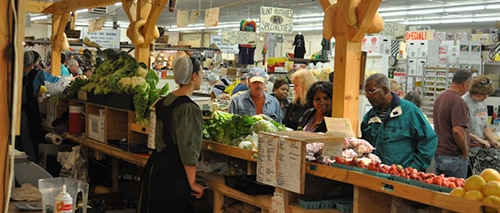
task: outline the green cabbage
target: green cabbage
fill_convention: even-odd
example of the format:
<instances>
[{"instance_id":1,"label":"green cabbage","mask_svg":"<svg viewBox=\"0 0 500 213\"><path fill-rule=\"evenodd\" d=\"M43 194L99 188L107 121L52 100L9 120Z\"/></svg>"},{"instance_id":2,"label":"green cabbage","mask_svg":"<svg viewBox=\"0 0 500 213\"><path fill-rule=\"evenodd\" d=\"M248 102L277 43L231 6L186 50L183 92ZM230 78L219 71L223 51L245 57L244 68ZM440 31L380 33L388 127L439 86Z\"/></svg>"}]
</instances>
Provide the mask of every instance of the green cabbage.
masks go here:
<instances>
[{"instance_id":1,"label":"green cabbage","mask_svg":"<svg viewBox=\"0 0 500 213\"><path fill-rule=\"evenodd\" d=\"M256 122L251 126L251 128L252 132L257 133L261 131L268 132L277 132L278 130L278 128L271 122L267 120L260 120Z\"/></svg>"}]
</instances>

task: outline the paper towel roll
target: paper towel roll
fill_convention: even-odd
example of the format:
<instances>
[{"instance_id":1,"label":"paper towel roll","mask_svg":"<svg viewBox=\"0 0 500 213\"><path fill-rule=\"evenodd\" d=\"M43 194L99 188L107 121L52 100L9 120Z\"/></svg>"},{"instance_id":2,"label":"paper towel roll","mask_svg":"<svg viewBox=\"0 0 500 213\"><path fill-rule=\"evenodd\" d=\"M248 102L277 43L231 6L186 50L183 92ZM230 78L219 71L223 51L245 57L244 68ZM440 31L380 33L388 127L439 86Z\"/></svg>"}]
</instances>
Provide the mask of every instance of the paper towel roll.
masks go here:
<instances>
[{"instance_id":1,"label":"paper towel roll","mask_svg":"<svg viewBox=\"0 0 500 213\"><path fill-rule=\"evenodd\" d=\"M60 135L52 133L47 133L45 136L45 140L47 143L51 143L56 145L60 145L62 142L62 137Z\"/></svg>"}]
</instances>

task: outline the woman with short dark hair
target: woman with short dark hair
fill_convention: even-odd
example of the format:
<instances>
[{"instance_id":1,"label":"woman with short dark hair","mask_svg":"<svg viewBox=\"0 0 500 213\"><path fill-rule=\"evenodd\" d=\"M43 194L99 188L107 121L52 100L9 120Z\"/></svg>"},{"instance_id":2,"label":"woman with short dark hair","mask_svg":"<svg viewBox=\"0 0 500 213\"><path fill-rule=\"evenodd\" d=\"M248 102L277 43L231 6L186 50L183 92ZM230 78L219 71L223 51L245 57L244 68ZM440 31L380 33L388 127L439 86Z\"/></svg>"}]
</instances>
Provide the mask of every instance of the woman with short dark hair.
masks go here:
<instances>
[{"instance_id":1,"label":"woman with short dark hair","mask_svg":"<svg viewBox=\"0 0 500 213\"><path fill-rule=\"evenodd\" d=\"M333 84L328 81L318 81L313 83L308 91L306 96L308 105L312 105L313 107L305 112L299 121L299 124L303 131L318 132L327 132L326 124L324 120L325 116L331 117L332 105L332 100Z\"/></svg>"}]
</instances>

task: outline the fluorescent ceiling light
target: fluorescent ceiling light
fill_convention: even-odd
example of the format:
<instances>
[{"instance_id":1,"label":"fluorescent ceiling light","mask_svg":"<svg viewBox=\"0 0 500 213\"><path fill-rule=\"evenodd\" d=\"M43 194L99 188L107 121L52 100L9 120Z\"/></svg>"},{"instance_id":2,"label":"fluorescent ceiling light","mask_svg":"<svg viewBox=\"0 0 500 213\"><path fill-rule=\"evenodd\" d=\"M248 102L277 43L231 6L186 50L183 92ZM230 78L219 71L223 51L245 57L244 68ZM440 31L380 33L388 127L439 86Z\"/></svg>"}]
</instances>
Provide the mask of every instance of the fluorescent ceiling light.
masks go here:
<instances>
[{"instance_id":1,"label":"fluorescent ceiling light","mask_svg":"<svg viewBox=\"0 0 500 213\"><path fill-rule=\"evenodd\" d=\"M88 12L88 9L79 9L81 10L77 10L74 12L78 14L79 13Z\"/></svg>"},{"instance_id":2,"label":"fluorescent ceiling light","mask_svg":"<svg viewBox=\"0 0 500 213\"><path fill-rule=\"evenodd\" d=\"M49 18L48 17L48 15L40 15L42 16L37 16L29 18L31 19L31 21L41 20Z\"/></svg>"},{"instance_id":3,"label":"fluorescent ceiling light","mask_svg":"<svg viewBox=\"0 0 500 213\"><path fill-rule=\"evenodd\" d=\"M393 12L384 12L379 14L383 17L398 16L403 16L408 14L408 12L406 11L397 11Z\"/></svg>"},{"instance_id":4,"label":"fluorescent ceiling light","mask_svg":"<svg viewBox=\"0 0 500 213\"><path fill-rule=\"evenodd\" d=\"M463 23L470 22L474 19L468 19L465 18L461 19L443 19L439 22L442 23Z\"/></svg>"},{"instance_id":5,"label":"fluorescent ceiling light","mask_svg":"<svg viewBox=\"0 0 500 213\"><path fill-rule=\"evenodd\" d=\"M489 5L486 5L485 8L488 9L500 9L500 4L493 4Z\"/></svg>"},{"instance_id":6,"label":"fluorescent ceiling light","mask_svg":"<svg viewBox=\"0 0 500 213\"><path fill-rule=\"evenodd\" d=\"M429 9L427 10L418 10L410 11L409 10L408 15L414 15L425 14L429 14L442 13L443 11L443 9Z\"/></svg>"},{"instance_id":7,"label":"fluorescent ceiling light","mask_svg":"<svg viewBox=\"0 0 500 213\"><path fill-rule=\"evenodd\" d=\"M220 24L222 25L211 27L197 26L182 28L170 28L166 30L176 32L181 31L185 31L202 30L218 29L227 28L239 28L239 24Z\"/></svg>"},{"instance_id":8,"label":"fluorescent ceiling light","mask_svg":"<svg viewBox=\"0 0 500 213\"><path fill-rule=\"evenodd\" d=\"M444 11L447 12L458 12L467 11L484 10L485 8L485 6L483 5L480 5L476 6L467 6L457 7L445 8Z\"/></svg>"},{"instance_id":9,"label":"fluorescent ceiling light","mask_svg":"<svg viewBox=\"0 0 500 213\"><path fill-rule=\"evenodd\" d=\"M117 6L121 6L123 4L120 2L118 2L113 5Z\"/></svg>"},{"instance_id":10,"label":"fluorescent ceiling light","mask_svg":"<svg viewBox=\"0 0 500 213\"><path fill-rule=\"evenodd\" d=\"M477 22L481 22L496 21L500 21L500 17L486 17L482 18L476 18L472 21Z\"/></svg>"},{"instance_id":11,"label":"fluorescent ceiling light","mask_svg":"<svg viewBox=\"0 0 500 213\"><path fill-rule=\"evenodd\" d=\"M321 21L321 23L324 19L324 17L317 17L315 18L307 18L293 19L293 23L298 23L313 22L317 22Z\"/></svg>"}]
</instances>

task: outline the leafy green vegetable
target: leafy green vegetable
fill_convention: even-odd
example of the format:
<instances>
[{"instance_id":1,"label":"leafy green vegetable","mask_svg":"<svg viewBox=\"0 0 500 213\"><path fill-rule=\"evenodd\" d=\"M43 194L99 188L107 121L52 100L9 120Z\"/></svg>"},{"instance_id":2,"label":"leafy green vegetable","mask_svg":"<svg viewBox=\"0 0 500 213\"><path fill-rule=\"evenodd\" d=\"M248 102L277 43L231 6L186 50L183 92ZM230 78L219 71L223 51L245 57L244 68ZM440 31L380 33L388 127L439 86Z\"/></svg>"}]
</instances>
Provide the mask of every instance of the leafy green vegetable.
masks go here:
<instances>
[{"instance_id":1,"label":"leafy green vegetable","mask_svg":"<svg viewBox=\"0 0 500 213\"><path fill-rule=\"evenodd\" d=\"M275 132L282 128L278 126L282 126L284 131L284 126L276 122L276 124L261 117L257 116L240 115L236 114L230 114L225 112L219 111L214 111L211 116L211 120L206 120L203 126L204 128L203 134L205 139L207 139L230 145L238 145L239 140L235 140L252 134L252 129L255 129L270 132Z\"/></svg>"},{"instance_id":2,"label":"leafy green vegetable","mask_svg":"<svg viewBox=\"0 0 500 213\"><path fill-rule=\"evenodd\" d=\"M149 125L149 117L150 113L149 108L160 96L165 95L168 91L170 85L166 84L161 88L157 90L157 85L159 82L159 78L156 72L150 69L148 70L144 63L138 63L135 58L134 58L125 51L117 52L111 49L103 50L107 58L96 67L95 72L88 80L87 84L81 88L83 91L92 92L97 95L114 93L119 94L128 94L133 95L133 102L135 110L135 118L137 123L145 125Z\"/></svg>"}]
</instances>

